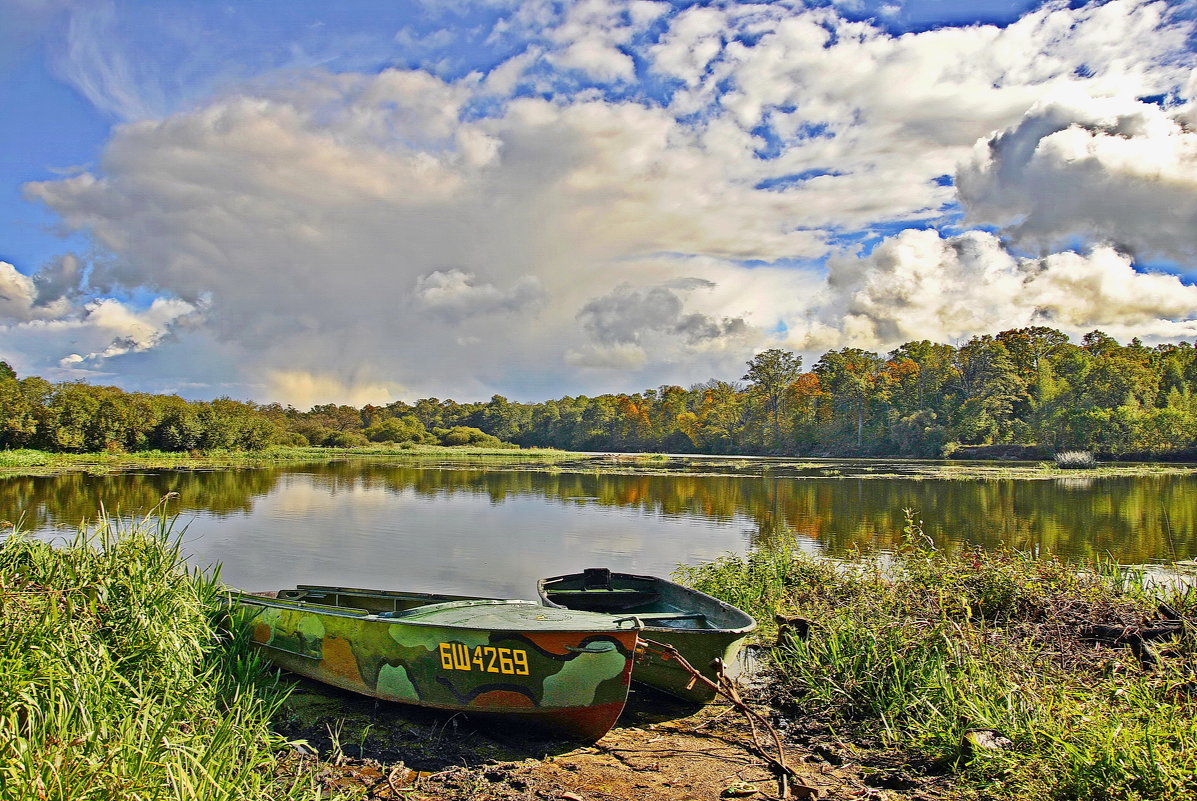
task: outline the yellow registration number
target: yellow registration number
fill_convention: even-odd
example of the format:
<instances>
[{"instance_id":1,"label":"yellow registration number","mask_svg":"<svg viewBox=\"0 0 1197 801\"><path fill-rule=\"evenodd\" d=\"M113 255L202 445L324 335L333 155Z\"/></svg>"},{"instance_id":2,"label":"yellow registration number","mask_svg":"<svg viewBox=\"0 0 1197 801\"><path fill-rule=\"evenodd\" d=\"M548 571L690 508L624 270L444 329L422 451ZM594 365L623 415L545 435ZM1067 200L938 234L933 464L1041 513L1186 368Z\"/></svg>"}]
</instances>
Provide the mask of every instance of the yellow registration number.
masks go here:
<instances>
[{"instance_id":1,"label":"yellow registration number","mask_svg":"<svg viewBox=\"0 0 1197 801\"><path fill-rule=\"evenodd\" d=\"M445 670L458 670L517 675L529 675L529 670L527 652L523 650L488 646L478 646L472 649L461 643L440 643L439 650L442 666Z\"/></svg>"}]
</instances>

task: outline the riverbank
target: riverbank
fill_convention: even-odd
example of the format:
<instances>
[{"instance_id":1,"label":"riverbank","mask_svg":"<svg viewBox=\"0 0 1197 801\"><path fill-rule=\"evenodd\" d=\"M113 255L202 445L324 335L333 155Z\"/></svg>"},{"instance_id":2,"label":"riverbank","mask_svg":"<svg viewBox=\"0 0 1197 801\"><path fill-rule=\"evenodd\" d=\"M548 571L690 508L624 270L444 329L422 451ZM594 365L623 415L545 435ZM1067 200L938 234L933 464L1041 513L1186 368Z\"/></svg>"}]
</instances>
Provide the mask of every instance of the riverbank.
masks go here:
<instances>
[{"instance_id":1,"label":"riverbank","mask_svg":"<svg viewBox=\"0 0 1197 801\"><path fill-rule=\"evenodd\" d=\"M189 571L165 523L121 530L103 521L64 547L54 548L16 533L0 543L0 756L0 796L7 801L104 801L117 798L174 799L319 799L312 771L282 771L280 758L290 747L270 726L287 691L248 649L247 638L226 628L218 575Z\"/></svg>"},{"instance_id":2,"label":"riverbank","mask_svg":"<svg viewBox=\"0 0 1197 801\"><path fill-rule=\"evenodd\" d=\"M116 531L104 522L69 546L55 549L17 535L0 544L0 700L0 792L7 801L127 797L283 799L348 798L429 801L597 801L632 798L648 801L711 801L737 792L751 798L776 797L776 789L743 721L726 705L696 710L638 688L617 727L594 746L530 739L501 725L482 728L465 718L387 704L276 675L248 653L248 644L221 609L218 577L188 570L165 526ZM797 782L822 799L1181 799L1197 794L1197 650L1189 633L1197 612L1197 593L1132 581L1100 564L1086 569L1013 551L944 553L928 547L915 520L908 523L904 548L882 560L868 555L835 562L810 557L783 543L679 570L680 577L753 613L762 623L757 672L746 693L782 734Z\"/></svg>"},{"instance_id":3,"label":"riverbank","mask_svg":"<svg viewBox=\"0 0 1197 801\"><path fill-rule=\"evenodd\" d=\"M387 458L424 460L463 459L476 462L519 463L530 462L551 464L564 458L574 458L580 455L549 449L488 448L483 447L418 445L410 447L380 446L344 448L275 446L254 451L222 450L186 452L162 451L75 453L57 453L30 449L0 450L0 475L47 475L71 472L107 473L135 469L202 469L252 467L292 462L311 462L359 458Z\"/></svg>"},{"instance_id":4,"label":"riverbank","mask_svg":"<svg viewBox=\"0 0 1197 801\"><path fill-rule=\"evenodd\" d=\"M277 674L252 653L241 625L225 611L218 574L189 570L164 520L122 530L104 520L63 547L52 547L17 533L0 543L0 701L0 795L7 801L107 801L111 798L284 800L407 799L411 801L453 801L635 798L714 801L728 787L743 793L754 783L768 791L770 773L748 746L749 734L717 706L700 710L639 690L616 729L594 746L530 738L499 724L480 729L469 719L374 700ZM850 786L837 777L823 778L829 788Z\"/></svg>"},{"instance_id":5,"label":"riverbank","mask_svg":"<svg viewBox=\"0 0 1197 801\"><path fill-rule=\"evenodd\" d=\"M762 549L679 571L686 580L755 614L778 644L765 652L767 697L791 732L834 733L844 746L824 754L834 764L844 764L857 750L889 750L897 780L892 789L916 792L925 782L948 788L950 797L1081 799L1182 799L1197 795L1196 646L1191 635L1197 616L1197 592L1183 587L1154 585L1107 565L1077 566L1013 551L939 552L929 545L917 520L908 520L904 549L883 559L865 555L842 561L819 560L784 547Z\"/></svg>"},{"instance_id":6,"label":"riverbank","mask_svg":"<svg viewBox=\"0 0 1197 801\"><path fill-rule=\"evenodd\" d=\"M100 474L142 469L191 470L249 468L290 463L310 463L365 459L427 465L447 469L536 470L619 475L765 476L776 478L827 478L989 480L1004 479L1035 480L1166 475L1197 475L1197 464L1157 463L1108 463L1084 470L1062 469L1051 462L950 461L940 460L794 458L644 453L585 453L535 448L494 448L463 446L429 446L396 447L378 446L345 448L276 446L256 451L232 451L180 452L158 451L69 454L27 449L0 451L0 476L49 475L78 472Z\"/></svg>"}]
</instances>

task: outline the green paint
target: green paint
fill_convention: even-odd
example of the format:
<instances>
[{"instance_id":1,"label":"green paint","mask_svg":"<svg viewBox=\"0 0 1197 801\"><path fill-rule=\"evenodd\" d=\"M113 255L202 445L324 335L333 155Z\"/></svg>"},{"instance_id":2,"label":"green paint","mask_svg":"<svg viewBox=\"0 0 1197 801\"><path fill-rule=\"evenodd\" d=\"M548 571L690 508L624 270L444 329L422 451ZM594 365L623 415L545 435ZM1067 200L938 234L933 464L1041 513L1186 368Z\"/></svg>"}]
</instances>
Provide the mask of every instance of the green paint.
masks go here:
<instances>
[{"instance_id":1,"label":"green paint","mask_svg":"<svg viewBox=\"0 0 1197 801\"><path fill-rule=\"evenodd\" d=\"M626 666L627 658L615 648L609 651L597 654L583 653L565 663L556 674L546 677L543 683L544 691L540 706L545 707L568 707L587 706L594 703L599 686L602 682L619 676Z\"/></svg>"},{"instance_id":2,"label":"green paint","mask_svg":"<svg viewBox=\"0 0 1197 801\"><path fill-rule=\"evenodd\" d=\"M434 626L405 625L401 623L389 623L387 632L395 642L406 648L422 648L431 652L438 651L441 642L459 642L471 648L489 644L489 632L472 631L465 629L446 629Z\"/></svg>"},{"instance_id":3,"label":"green paint","mask_svg":"<svg viewBox=\"0 0 1197 801\"><path fill-rule=\"evenodd\" d=\"M325 627L320 616L299 612L289 618L288 622L292 619L297 616L298 620L294 623L295 630L306 637L314 640L321 639L325 636Z\"/></svg>"},{"instance_id":4,"label":"green paint","mask_svg":"<svg viewBox=\"0 0 1197 801\"><path fill-rule=\"evenodd\" d=\"M379 670L376 688L379 692L391 698L415 702L420 700L420 695L417 689L410 679L406 668L402 666L383 665Z\"/></svg>"}]
</instances>

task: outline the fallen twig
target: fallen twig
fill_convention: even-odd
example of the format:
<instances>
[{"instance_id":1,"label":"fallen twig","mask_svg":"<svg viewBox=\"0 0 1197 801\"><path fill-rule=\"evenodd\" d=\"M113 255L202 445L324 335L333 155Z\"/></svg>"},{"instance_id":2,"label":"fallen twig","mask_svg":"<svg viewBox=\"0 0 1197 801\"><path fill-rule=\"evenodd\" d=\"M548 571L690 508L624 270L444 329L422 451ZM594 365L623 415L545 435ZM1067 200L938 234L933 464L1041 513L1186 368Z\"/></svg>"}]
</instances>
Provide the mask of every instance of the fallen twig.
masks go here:
<instances>
[{"instance_id":1,"label":"fallen twig","mask_svg":"<svg viewBox=\"0 0 1197 801\"><path fill-rule=\"evenodd\" d=\"M719 682L712 681L697 670L671 645L641 638L645 648L666 659L676 661L678 665L691 674L694 681L702 682L729 701L746 716L753 742L757 750L776 775L779 785L779 799L791 799L791 778L796 782L794 788L802 790L809 797L818 798L818 789L798 782L796 772L788 766L784 747L780 737L771 724L742 700L734 683L726 676L722 660L716 659L714 665ZM757 722L765 727L771 736L777 752L777 758L770 755L760 742L756 729Z\"/></svg>"}]
</instances>

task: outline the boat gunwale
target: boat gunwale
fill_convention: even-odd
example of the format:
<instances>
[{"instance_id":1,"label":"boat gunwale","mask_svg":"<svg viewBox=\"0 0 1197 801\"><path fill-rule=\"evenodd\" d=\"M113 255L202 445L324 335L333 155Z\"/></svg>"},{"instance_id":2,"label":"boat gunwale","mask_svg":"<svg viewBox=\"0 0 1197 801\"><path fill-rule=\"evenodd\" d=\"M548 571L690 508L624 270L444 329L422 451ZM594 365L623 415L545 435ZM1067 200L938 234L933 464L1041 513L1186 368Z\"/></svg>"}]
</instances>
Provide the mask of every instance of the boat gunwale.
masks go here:
<instances>
[{"instance_id":1,"label":"boat gunwale","mask_svg":"<svg viewBox=\"0 0 1197 801\"><path fill-rule=\"evenodd\" d=\"M456 595L410 591L369 589L331 585L297 584L294 591L322 592L357 597L368 597L405 600L442 599L446 601L467 600L510 600L483 596Z\"/></svg>"},{"instance_id":2,"label":"boat gunwale","mask_svg":"<svg viewBox=\"0 0 1197 801\"><path fill-rule=\"evenodd\" d=\"M606 635L616 632L638 631L636 626L623 626L619 620L607 620L607 628L598 625L569 628L554 626L543 626L527 625L527 621L520 621L518 626L509 624L502 626L420 620L417 615L422 611L429 611L430 606L440 607L437 611L442 611L450 605L463 604L454 608L462 608L466 605L546 608L543 604L525 600L465 599L406 610L410 615L390 616L351 607L330 606L299 600L271 598L238 591L230 594L230 602L234 604L294 610L375 623L396 624L450 629L466 631L523 633L528 632L553 633L571 633L588 632L596 636ZM575 613L598 615L607 618L611 616L580 610L566 610Z\"/></svg>"},{"instance_id":3,"label":"boat gunwale","mask_svg":"<svg viewBox=\"0 0 1197 801\"><path fill-rule=\"evenodd\" d=\"M698 628L682 628L667 626L654 626L649 623L653 618L652 614L638 615L630 611L617 613L607 612L598 613L623 618L633 618L639 620L643 631L679 632L688 636L701 635L707 636L726 635L745 636L756 630L759 624L753 616L734 606L699 590L685 586L661 577L612 571L611 578L622 577L644 581L659 585L667 585L727 612L734 617L740 616L748 621L745 625L730 628L720 627L702 629ZM537 581L537 591L542 603L548 607L571 609L563 605L552 602L547 595L550 591L547 585L552 582L583 577L582 571L553 577L542 578Z\"/></svg>"}]
</instances>

